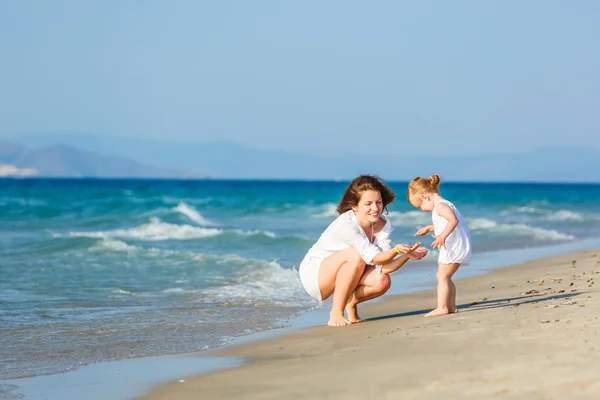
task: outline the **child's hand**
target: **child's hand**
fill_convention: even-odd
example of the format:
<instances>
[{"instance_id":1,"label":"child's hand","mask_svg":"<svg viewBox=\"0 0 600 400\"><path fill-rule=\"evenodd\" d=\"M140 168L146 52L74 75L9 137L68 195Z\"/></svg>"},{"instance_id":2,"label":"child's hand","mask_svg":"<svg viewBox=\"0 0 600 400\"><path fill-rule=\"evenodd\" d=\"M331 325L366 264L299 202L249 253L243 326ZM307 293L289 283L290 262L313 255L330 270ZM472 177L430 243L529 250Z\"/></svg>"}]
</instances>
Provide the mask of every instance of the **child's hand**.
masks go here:
<instances>
[{"instance_id":1,"label":"child's hand","mask_svg":"<svg viewBox=\"0 0 600 400\"><path fill-rule=\"evenodd\" d=\"M433 243L431 245L432 248L437 248L438 250L442 248L446 248L445 243L446 238L444 237L437 237L434 235L432 235L435 239Z\"/></svg>"},{"instance_id":2,"label":"child's hand","mask_svg":"<svg viewBox=\"0 0 600 400\"><path fill-rule=\"evenodd\" d=\"M429 231L429 228L427 227L422 227L424 228L420 228L414 235L415 236L422 236L426 235Z\"/></svg>"}]
</instances>

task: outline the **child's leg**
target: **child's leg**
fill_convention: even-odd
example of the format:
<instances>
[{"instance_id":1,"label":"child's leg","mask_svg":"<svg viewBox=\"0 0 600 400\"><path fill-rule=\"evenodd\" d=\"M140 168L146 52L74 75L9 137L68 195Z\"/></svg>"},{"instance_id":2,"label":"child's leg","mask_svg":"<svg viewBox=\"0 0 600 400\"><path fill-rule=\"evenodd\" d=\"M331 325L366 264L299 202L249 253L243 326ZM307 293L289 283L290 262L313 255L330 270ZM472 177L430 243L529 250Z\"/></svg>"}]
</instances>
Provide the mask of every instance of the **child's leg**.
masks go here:
<instances>
[{"instance_id":1,"label":"child's leg","mask_svg":"<svg viewBox=\"0 0 600 400\"><path fill-rule=\"evenodd\" d=\"M454 283L451 279L449 282L450 292L451 290L450 295L448 301L448 309L450 313L454 313L458 312L458 310L456 304L456 288Z\"/></svg>"},{"instance_id":2,"label":"child's leg","mask_svg":"<svg viewBox=\"0 0 600 400\"><path fill-rule=\"evenodd\" d=\"M455 298L456 294L456 289L454 284L451 279L461 264L455 263L453 264L439 264L436 276L438 284L437 289L437 308L424 316L428 317L444 315L451 313L455 313L457 311Z\"/></svg>"}]
</instances>

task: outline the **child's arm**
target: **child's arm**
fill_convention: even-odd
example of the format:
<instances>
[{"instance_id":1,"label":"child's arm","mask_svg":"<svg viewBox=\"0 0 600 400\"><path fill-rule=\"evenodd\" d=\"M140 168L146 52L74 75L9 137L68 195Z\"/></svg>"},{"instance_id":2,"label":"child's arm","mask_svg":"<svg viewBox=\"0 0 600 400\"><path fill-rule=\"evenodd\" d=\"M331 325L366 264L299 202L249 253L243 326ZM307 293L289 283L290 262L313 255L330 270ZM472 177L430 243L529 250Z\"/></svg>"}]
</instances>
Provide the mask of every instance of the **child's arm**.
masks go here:
<instances>
[{"instance_id":1,"label":"child's arm","mask_svg":"<svg viewBox=\"0 0 600 400\"><path fill-rule=\"evenodd\" d=\"M448 222L441 234L437 235L436 239L432 244L432 248L441 247L445 247L445 241L450 234L451 234L458 224L458 220L456 216L452 210L448 205L443 203L439 203L436 209L437 214L442 217L445 218Z\"/></svg>"},{"instance_id":2,"label":"child's arm","mask_svg":"<svg viewBox=\"0 0 600 400\"><path fill-rule=\"evenodd\" d=\"M423 236L430 232L434 232L434 228L433 224L431 224L419 229L414 235L415 236Z\"/></svg>"}]
</instances>

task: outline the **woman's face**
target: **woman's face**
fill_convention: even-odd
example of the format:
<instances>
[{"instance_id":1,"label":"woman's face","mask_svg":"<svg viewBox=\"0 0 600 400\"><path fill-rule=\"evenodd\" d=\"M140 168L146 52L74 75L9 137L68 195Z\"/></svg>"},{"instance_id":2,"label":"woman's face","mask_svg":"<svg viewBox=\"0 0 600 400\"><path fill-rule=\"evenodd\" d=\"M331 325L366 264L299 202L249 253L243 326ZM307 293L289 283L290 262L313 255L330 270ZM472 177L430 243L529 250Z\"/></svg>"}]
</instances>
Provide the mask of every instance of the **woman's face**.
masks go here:
<instances>
[{"instance_id":1,"label":"woman's face","mask_svg":"<svg viewBox=\"0 0 600 400\"><path fill-rule=\"evenodd\" d=\"M361 221L374 223L378 221L381 217L383 210L383 203L380 191L372 190L366 190L361 196L358 203L354 209L358 220Z\"/></svg>"}]
</instances>

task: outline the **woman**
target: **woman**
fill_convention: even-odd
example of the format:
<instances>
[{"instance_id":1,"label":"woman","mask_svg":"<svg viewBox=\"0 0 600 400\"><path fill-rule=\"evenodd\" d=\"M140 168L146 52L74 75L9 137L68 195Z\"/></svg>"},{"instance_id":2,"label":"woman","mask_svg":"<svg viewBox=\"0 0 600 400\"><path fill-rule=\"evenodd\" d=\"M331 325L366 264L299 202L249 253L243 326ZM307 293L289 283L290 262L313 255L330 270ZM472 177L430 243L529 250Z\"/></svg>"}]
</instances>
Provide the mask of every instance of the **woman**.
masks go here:
<instances>
[{"instance_id":1,"label":"woman","mask_svg":"<svg viewBox=\"0 0 600 400\"><path fill-rule=\"evenodd\" d=\"M357 312L357 304L380 296L389 289L391 282L389 275L404 265L408 259L422 259L428 252L417 243L412 246L399 244L392 247L391 236L393 229L390 222L381 214L395 198L395 194L382 179L375 176L363 175L353 180L346 189L337 207L339 217L328 226L319 239L309 250L301 264L299 270L301 281L307 293L320 302L333 295L333 303L328 326L341 326L361 322ZM347 318L343 317L346 310Z\"/></svg>"}]
</instances>

